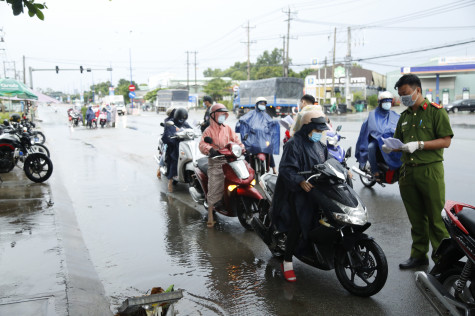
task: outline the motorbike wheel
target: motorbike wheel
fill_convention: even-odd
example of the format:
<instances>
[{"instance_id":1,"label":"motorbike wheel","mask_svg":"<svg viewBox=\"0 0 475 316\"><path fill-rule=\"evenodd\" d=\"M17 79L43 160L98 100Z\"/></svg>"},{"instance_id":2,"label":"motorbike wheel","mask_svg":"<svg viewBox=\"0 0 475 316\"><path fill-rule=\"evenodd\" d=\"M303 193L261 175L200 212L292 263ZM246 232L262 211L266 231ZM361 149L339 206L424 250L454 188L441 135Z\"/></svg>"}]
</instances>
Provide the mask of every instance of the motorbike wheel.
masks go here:
<instances>
[{"instance_id":1,"label":"motorbike wheel","mask_svg":"<svg viewBox=\"0 0 475 316\"><path fill-rule=\"evenodd\" d=\"M42 153L49 157L50 157L50 153L48 148L45 146L41 144L35 144L31 146L32 151L35 152Z\"/></svg>"},{"instance_id":2,"label":"motorbike wheel","mask_svg":"<svg viewBox=\"0 0 475 316\"><path fill-rule=\"evenodd\" d=\"M357 296L366 297L372 296L380 291L386 283L388 272L387 260L383 251L375 241L368 239L364 239L356 242L352 250L347 251L342 248L337 251L335 258L335 271L338 279L344 288L352 294ZM351 264L348 256L351 256Z\"/></svg>"},{"instance_id":3,"label":"motorbike wheel","mask_svg":"<svg viewBox=\"0 0 475 316\"><path fill-rule=\"evenodd\" d=\"M365 177L364 177L360 175L360 179L364 186L369 188L373 187L376 183L376 181L374 180L370 180ZM369 163L370 162L367 162L365 168L365 173L370 174L371 174Z\"/></svg>"},{"instance_id":4,"label":"motorbike wheel","mask_svg":"<svg viewBox=\"0 0 475 316\"><path fill-rule=\"evenodd\" d=\"M443 272L439 275L435 277L449 293L455 298L455 289L457 285L457 282L460 278L461 273L463 269L464 264L462 262L458 262L458 263L446 271ZM462 296L455 299L461 299L464 303L468 303L474 299L474 292L469 289L473 286L469 286L470 283L468 282L462 292Z\"/></svg>"},{"instance_id":5,"label":"motorbike wheel","mask_svg":"<svg viewBox=\"0 0 475 316\"><path fill-rule=\"evenodd\" d=\"M45 155L41 153L34 153L27 156L24 163L24 170L25 174L30 180L34 182L39 183L46 181L51 175L53 171L53 165L51 160Z\"/></svg>"},{"instance_id":6,"label":"motorbike wheel","mask_svg":"<svg viewBox=\"0 0 475 316\"><path fill-rule=\"evenodd\" d=\"M13 157L13 152L10 148L4 147L0 147L0 173L7 173L11 171L15 166L16 165L12 157Z\"/></svg>"},{"instance_id":7,"label":"motorbike wheel","mask_svg":"<svg viewBox=\"0 0 475 316\"><path fill-rule=\"evenodd\" d=\"M43 133L39 131L35 131L31 133L32 137L34 141L34 143L44 144L45 142L45 137Z\"/></svg>"},{"instance_id":8,"label":"motorbike wheel","mask_svg":"<svg viewBox=\"0 0 475 316\"><path fill-rule=\"evenodd\" d=\"M258 212L258 204L257 200L248 197L240 196L239 199L237 210L237 216L242 226L247 230L248 230L252 231L253 229L251 225L251 222L254 214Z\"/></svg>"}]
</instances>

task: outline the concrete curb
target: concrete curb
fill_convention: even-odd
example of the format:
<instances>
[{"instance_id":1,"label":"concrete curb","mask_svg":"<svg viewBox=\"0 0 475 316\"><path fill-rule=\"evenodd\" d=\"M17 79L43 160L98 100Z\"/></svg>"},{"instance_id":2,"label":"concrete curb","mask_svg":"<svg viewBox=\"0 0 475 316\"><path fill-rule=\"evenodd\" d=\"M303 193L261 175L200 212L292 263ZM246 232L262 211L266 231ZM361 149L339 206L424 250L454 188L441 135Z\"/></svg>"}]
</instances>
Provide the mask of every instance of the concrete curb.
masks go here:
<instances>
[{"instance_id":1,"label":"concrete curb","mask_svg":"<svg viewBox=\"0 0 475 316\"><path fill-rule=\"evenodd\" d=\"M85 244L74 212L73 205L68 193L59 178L58 173L55 176L55 181L51 181L51 185L55 204L55 210L58 221L58 227L59 235L64 251L66 275L66 290L68 315L114 315L110 309L110 304L105 294L104 288L93 265L89 256L89 252Z\"/></svg>"}]
</instances>

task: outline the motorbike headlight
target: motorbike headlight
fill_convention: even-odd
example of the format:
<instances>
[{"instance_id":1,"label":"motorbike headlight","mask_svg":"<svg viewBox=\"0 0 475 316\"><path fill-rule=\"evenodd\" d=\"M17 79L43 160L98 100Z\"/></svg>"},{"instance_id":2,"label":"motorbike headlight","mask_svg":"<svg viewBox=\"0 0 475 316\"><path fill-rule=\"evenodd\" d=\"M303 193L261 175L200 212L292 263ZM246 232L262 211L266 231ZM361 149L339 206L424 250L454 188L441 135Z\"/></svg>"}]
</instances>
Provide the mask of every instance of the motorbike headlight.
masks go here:
<instances>
[{"instance_id":1,"label":"motorbike headlight","mask_svg":"<svg viewBox=\"0 0 475 316\"><path fill-rule=\"evenodd\" d=\"M240 157L242 154L242 150L241 146L240 146L236 144L234 145L233 145L231 149L233 154L236 158Z\"/></svg>"},{"instance_id":2,"label":"motorbike headlight","mask_svg":"<svg viewBox=\"0 0 475 316\"><path fill-rule=\"evenodd\" d=\"M338 140L337 136L332 136L334 137L327 137L327 141L329 145L336 146L338 142Z\"/></svg>"},{"instance_id":3,"label":"motorbike headlight","mask_svg":"<svg viewBox=\"0 0 475 316\"><path fill-rule=\"evenodd\" d=\"M368 219L367 213L367 209L359 203L357 207L350 207L333 200L333 202L341 208L344 213L333 213L334 218L339 221L350 224L357 225L363 225L367 223Z\"/></svg>"}]
</instances>

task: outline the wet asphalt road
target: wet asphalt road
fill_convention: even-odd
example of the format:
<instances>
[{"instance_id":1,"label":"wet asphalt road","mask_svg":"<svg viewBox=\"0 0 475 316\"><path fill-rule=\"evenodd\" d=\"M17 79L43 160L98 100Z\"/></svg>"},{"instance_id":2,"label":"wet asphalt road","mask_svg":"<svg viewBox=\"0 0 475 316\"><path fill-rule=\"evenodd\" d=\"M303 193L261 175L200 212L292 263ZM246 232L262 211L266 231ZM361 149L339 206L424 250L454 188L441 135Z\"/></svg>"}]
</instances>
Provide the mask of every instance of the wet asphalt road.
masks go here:
<instances>
[{"instance_id":1,"label":"wet asphalt road","mask_svg":"<svg viewBox=\"0 0 475 316\"><path fill-rule=\"evenodd\" d=\"M71 202L70 209L76 215L77 224L92 262L114 313L126 297L143 295L154 286L168 287L171 283L185 291L185 297L176 304L180 315L433 315L434 311L415 287L413 271L400 271L397 264L409 257L410 243L410 226L396 185L377 186L372 189L364 188L359 180L355 181L355 189L367 205L372 226L367 232L378 242L387 256L389 267L388 281L381 292L371 298L359 298L351 295L342 288L333 271L316 270L295 259L294 265L298 280L295 284L285 283L280 270L280 262L273 258L264 244L254 233L245 231L236 219L219 216L217 228L211 229L206 228L206 213L203 207L193 202L185 185L177 185L173 194L166 193L166 180L156 179L156 164L153 158L161 130L159 124L165 116L147 112L139 116L120 117L116 128L89 130L83 127L72 128L67 125L66 108L59 107L58 113L54 113L51 108L40 108L41 126L47 137L47 145L52 154L54 165L53 175L49 182L61 185ZM451 148L445 152L446 198L474 204L472 159L475 149L475 115L458 114L451 117L455 134ZM39 215L48 214L49 185L32 185L26 190L38 191L39 201L32 212L19 217L29 219L20 225L13 220L15 214L0 213L0 227L17 226L24 227L23 232L13 235L18 239L28 239L28 225L54 225L54 221L37 220ZM341 143L345 148L356 143L358 132L365 115L359 114L331 118L334 125L343 124L341 134L347 137ZM27 284L17 281L18 275L4 274L1 279L4 284L16 284L15 292L26 290ZM2 255L12 253L8 238L1 238L0 245ZM191 111L189 121L202 119L203 111ZM53 249L62 248L53 235L48 236ZM9 260L10 270L14 272L15 258ZM237 119L231 114L229 124L233 127ZM60 268L52 266L50 275ZM1 259L0 267L4 267L5 259ZM353 157L349 165L356 164Z\"/></svg>"}]
</instances>

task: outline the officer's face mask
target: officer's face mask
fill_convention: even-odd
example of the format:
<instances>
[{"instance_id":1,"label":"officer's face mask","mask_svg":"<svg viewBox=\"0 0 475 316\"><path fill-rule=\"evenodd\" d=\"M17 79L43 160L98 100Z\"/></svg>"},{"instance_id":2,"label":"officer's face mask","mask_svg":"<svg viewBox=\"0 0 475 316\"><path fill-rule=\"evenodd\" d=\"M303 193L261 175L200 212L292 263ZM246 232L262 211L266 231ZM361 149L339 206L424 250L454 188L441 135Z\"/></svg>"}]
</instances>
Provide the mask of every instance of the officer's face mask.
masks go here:
<instances>
[{"instance_id":1,"label":"officer's face mask","mask_svg":"<svg viewBox=\"0 0 475 316\"><path fill-rule=\"evenodd\" d=\"M225 122L226 118L226 116L224 115L220 115L218 118L218 122L219 124L223 124Z\"/></svg>"},{"instance_id":2,"label":"officer's face mask","mask_svg":"<svg viewBox=\"0 0 475 316\"><path fill-rule=\"evenodd\" d=\"M390 110L391 106L391 102L382 102L381 106L382 108L383 109L387 111Z\"/></svg>"},{"instance_id":3,"label":"officer's face mask","mask_svg":"<svg viewBox=\"0 0 475 316\"><path fill-rule=\"evenodd\" d=\"M415 100L412 99L414 94L416 94L417 97L417 89L415 89L413 93L411 95L407 95L401 96L401 103L407 107L410 107L414 105L415 104Z\"/></svg>"}]
</instances>

